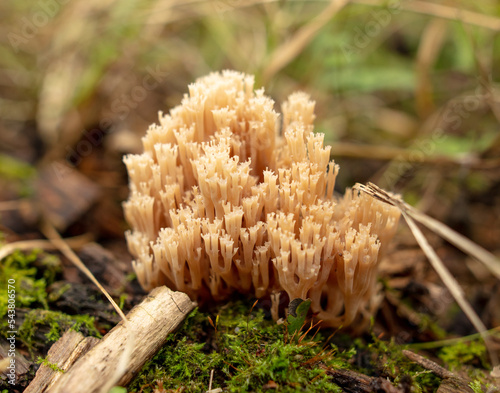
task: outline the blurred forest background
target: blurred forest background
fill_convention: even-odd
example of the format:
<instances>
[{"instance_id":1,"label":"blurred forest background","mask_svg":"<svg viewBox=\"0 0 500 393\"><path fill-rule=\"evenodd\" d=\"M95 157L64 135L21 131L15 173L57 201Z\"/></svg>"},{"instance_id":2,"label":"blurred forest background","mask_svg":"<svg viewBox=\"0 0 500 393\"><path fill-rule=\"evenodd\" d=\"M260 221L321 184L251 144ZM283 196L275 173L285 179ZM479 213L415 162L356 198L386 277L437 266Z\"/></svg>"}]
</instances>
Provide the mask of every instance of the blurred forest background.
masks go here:
<instances>
[{"instance_id":1,"label":"blurred forest background","mask_svg":"<svg viewBox=\"0 0 500 393\"><path fill-rule=\"evenodd\" d=\"M50 165L58 175L72 166L99 185L119 218L120 202L127 197L125 174L121 159L124 153L141 151L140 138L160 110L165 112L179 103L194 78L225 68L255 74L257 83L279 103L291 92L304 89L317 103L317 131L325 133L328 143L333 144L333 156L342 167L337 189L370 180L389 190L402 192L407 201L450 222L490 249L495 247L500 234L497 221L500 155L498 80L500 76L500 5L494 0L475 2L451 0L442 2L357 0L353 1L247 1L243 0L185 1L41 0L37 2L6 1L1 3L0 80L0 144L2 177L17 176L20 167ZM20 190L9 179L0 194L3 200L14 200ZM97 233L119 235L124 227L118 218ZM469 226L471 220L482 225Z\"/></svg>"},{"instance_id":2,"label":"blurred forest background","mask_svg":"<svg viewBox=\"0 0 500 393\"><path fill-rule=\"evenodd\" d=\"M122 160L123 154L142 151L140 139L150 124L157 121L158 111L166 112L180 103L189 83L213 70L232 69L256 75L256 84L279 103L295 90L307 91L316 102L316 132L323 132L341 169L336 187L340 192L358 182L374 182L386 190L398 192L409 203L446 224L499 256L500 250L500 3L495 0L450 0L432 1L409 0L264 1L244 0L189 1L169 0L40 0L27 2L6 0L0 3L0 229L4 242L41 238L39 219L47 216L64 237L87 234L130 265L122 232L127 229L120 204L128 197L127 175ZM500 325L500 286L483 268L437 238L430 239L490 328ZM407 288L411 279L440 283L409 236L401 233L391 259L402 263L385 267L394 288ZM453 327L458 335L475 332L468 324L460 332L452 317L443 328Z\"/></svg>"}]
</instances>

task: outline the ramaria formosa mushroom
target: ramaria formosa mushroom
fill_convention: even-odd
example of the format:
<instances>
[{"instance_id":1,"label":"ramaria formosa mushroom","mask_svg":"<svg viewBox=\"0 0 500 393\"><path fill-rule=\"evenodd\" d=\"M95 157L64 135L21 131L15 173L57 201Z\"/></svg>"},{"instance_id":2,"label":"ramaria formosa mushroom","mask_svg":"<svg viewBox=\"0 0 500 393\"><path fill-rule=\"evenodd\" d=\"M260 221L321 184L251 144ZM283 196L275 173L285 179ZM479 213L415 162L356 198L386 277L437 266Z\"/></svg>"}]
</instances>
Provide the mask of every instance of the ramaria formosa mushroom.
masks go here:
<instances>
[{"instance_id":1,"label":"ramaria formosa mushroom","mask_svg":"<svg viewBox=\"0 0 500 393\"><path fill-rule=\"evenodd\" d=\"M235 292L252 294L259 298L285 290L290 299L310 297L312 310L325 326L344 326L367 321L377 304L376 271L379 260L396 229L399 218L399 210L356 191L348 190L343 198L335 197L333 191L339 167L330 158L330 146L323 146L324 135L313 132L314 104L305 93L293 93L283 105L282 125L272 100L260 89L254 91L254 77L232 71L224 71L201 78L189 86L189 93L167 116L160 112L158 125L151 125L143 139L144 153L124 157L130 179L130 197L124 204L125 217L132 229L126 233L129 250L135 258L133 265L142 286L147 290L165 284L173 289L185 292L193 299L226 299Z\"/></svg>"}]
</instances>

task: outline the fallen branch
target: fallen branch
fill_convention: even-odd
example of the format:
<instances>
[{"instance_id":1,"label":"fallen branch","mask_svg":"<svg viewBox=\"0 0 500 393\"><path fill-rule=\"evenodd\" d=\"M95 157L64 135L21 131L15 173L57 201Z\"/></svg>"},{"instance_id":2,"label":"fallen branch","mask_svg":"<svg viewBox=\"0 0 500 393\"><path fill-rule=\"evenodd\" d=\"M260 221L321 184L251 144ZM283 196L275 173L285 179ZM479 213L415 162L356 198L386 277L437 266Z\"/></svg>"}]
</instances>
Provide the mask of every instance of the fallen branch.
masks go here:
<instances>
[{"instance_id":1,"label":"fallen branch","mask_svg":"<svg viewBox=\"0 0 500 393\"><path fill-rule=\"evenodd\" d=\"M44 393L53 385L57 382L62 375L82 356L98 343L99 339L92 337L84 337L81 333L71 330L69 330L51 347L44 362L37 371L35 377L23 393Z\"/></svg>"},{"instance_id":2,"label":"fallen branch","mask_svg":"<svg viewBox=\"0 0 500 393\"><path fill-rule=\"evenodd\" d=\"M451 372L445 369L436 363L413 352L408 350L403 350L402 353L410 360L418 364L431 372L443 380L436 393L473 393L473 391L469 385L469 382L457 376Z\"/></svg>"},{"instance_id":3,"label":"fallen branch","mask_svg":"<svg viewBox=\"0 0 500 393\"><path fill-rule=\"evenodd\" d=\"M123 386L130 382L146 361L150 359L159 349L165 341L167 335L176 329L188 313L194 308L194 304L185 293L172 291L164 286L156 288L145 298L143 302L133 308L127 316L127 325L122 321L116 326L93 348L75 363L56 383L48 392L53 393L62 393L66 392L79 393L105 393L110 389L109 380L117 379L116 385ZM132 356L121 356L130 344L130 337L134 338L130 349ZM126 359L127 364L119 364L122 359ZM116 374L117 370L121 371L118 379Z\"/></svg>"},{"instance_id":4,"label":"fallen branch","mask_svg":"<svg viewBox=\"0 0 500 393\"><path fill-rule=\"evenodd\" d=\"M403 393L404 391L402 388L394 386L389 380L381 377L371 377L361 373L351 370L330 368L326 370L327 375L331 376L334 383L343 389L343 391L350 393L370 393L374 392L395 393Z\"/></svg>"}]
</instances>

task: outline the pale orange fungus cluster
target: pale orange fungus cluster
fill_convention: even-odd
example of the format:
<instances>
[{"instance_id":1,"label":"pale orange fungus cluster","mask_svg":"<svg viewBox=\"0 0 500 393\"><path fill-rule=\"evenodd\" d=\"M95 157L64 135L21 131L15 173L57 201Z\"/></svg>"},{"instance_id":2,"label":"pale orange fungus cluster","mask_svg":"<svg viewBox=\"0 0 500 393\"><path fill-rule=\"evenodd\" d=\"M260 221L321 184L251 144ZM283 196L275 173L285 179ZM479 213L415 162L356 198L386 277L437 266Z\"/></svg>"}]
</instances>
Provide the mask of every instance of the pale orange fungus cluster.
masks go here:
<instances>
[{"instance_id":1,"label":"pale orange fungus cluster","mask_svg":"<svg viewBox=\"0 0 500 393\"><path fill-rule=\"evenodd\" d=\"M324 146L324 134L314 133L314 104L305 93L293 93L282 106L282 118L274 110L274 102L260 89L254 91L254 77L233 71L224 71L201 78L189 86L189 94L167 115L160 113L158 125L151 125L143 139L144 154L128 155L124 158L130 178L130 197L124 204L125 216L132 229L126 233L129 249L135 259L133 265L141 284L146 290L165 284L173 289L185 292L193 299L225 300L233 293L247 293L259 298L285 290L290 298L310 298L312 310L325 326L334 327L366 322L377 306L376 270L379 260L397 227L399 211L364 194L349 190L339 199L333 193L339 167L330 158L330 146Z\"/></svg>"}]
</instances>

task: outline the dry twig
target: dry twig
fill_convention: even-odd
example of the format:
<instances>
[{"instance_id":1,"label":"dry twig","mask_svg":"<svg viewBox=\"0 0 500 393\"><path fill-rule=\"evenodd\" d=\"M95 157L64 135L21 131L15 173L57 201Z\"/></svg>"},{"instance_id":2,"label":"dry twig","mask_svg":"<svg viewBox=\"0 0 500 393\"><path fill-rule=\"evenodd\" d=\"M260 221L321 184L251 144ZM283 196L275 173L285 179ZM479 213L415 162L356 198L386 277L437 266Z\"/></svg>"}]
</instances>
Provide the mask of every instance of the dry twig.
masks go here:
<instances>
[{"instance_id":1,"label":"dry twig","mask_svg":"<svg viewBox=\"0 0 500 393\"><path fill-rule=\"evenodd\" d=\"M53 345L48 352L46 360L53 366L42 364L36 373L37 374L23 393L44 393L59 380L59 379L75 362L78 358L86 353L99 342L99 339L92 337L84 337L81 333L71 330L69 330Z\"/></svg>"},{"instance_id":2,"label":"dry twig","mask_svg":"<svg viewBox=\"0 0 500 393\"><path fill-rule=\"evenodd\" d=\"M186 294L179 292L174 292L164 286L156 288L138 305L133 308L124 320L117 325L94 347L75 363L55 384L49 393L62 393L66 392L79 393L106 393L114 385L125 386L164 343L167 335L177 328L194 306ZM129 349L133 356L124 355ZM120 365L125 358L126 363ZM130 340L132 335L135 340Z\"/></svg>"}]
</instances>

